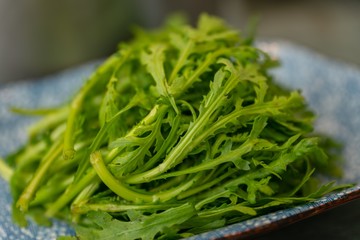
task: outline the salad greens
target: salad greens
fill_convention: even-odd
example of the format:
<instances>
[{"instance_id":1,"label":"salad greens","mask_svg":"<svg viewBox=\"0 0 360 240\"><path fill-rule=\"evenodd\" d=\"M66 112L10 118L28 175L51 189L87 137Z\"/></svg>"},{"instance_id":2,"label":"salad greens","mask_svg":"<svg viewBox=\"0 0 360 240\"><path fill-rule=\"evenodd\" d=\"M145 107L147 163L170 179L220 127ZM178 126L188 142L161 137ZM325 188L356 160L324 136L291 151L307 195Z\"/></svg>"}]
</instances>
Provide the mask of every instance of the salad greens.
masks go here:
<instances>
[{"instance_id":1,"label":"salad greens","mask_svg":"<svg viewBox=\"0 0 360 240\"><path fill-rule=\"evenodd\" d=\"M44 219L55 217L63 219L72 223L79 239L150 239L181 238L207 231L275 210L312 200L344 186L335 186L332 182L322 186L318 185L313 173L331 166L326 149L320 146L318 137L312 136L314 115L309 109L299 91L288 91L275 84L268 70L278 64L269 55L254 46L251 37L243 37L219 18L203 14L199 19L197 26L193 27L175 18L170 21L161 29L151 32L137 30L133 41L120 43L119 50L107 59L91 76L70 102L54 109L26 110L17 109L18 113L44 116L29 129L29 142L21 149L7 158L14 171L7 168L14 200L13 212L14 218L20 225L26 224L25 215L30 215L42 224L47 223Z\"/></svg>"}]
</instances>

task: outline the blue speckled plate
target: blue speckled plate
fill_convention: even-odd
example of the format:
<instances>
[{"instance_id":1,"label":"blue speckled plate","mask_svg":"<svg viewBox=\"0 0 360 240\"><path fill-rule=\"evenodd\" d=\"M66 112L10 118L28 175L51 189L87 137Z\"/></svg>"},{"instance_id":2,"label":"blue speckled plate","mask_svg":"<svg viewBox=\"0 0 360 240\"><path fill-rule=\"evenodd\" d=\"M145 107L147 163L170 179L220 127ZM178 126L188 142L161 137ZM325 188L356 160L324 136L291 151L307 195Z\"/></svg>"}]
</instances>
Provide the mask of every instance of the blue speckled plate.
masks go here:
<instances>
[{"instance_id":1,"label":"blue speckled plate","mask_svg":"<svg viewBox=\"0 0 360 240\"><path fill-rule=\"evenodd\" d=\"M344 177L341 182L360 183L360 159L357 154L360 147L360 69L346 64L331 60L309 50L287 42L279 41L271 42L260 42L259 46L281 61L282 66L274 71L275 78L281 83L291 88L300 89L308 100L310 107L315 110L319 117L316 126L317 131L326 133L344 143L344 156L346 160L344 164ZM92 71L97 63L92 63L65 71L55 75L32 81L21 82L14 84L0 85L0 155L5 156L26 142L26 128L31 122L37 120L11 115L8 110L10 106L33 107L42 107L55 105L67 99L73 94ZM360 185L338 193L332 194L316 201L289 209L279 211L255 218L217 230L195 236L189 239L244 238L314 215L320 212L346 202L360 197ZM56 221L51 228L40 227L31 222L28 228L20 229L12 223L10 211L11 199L7 183L0 178L0 205L2 209L0 213L0 239L54 239L58 236L74 233L65 223Z\"/></svg>"}]
</instances>

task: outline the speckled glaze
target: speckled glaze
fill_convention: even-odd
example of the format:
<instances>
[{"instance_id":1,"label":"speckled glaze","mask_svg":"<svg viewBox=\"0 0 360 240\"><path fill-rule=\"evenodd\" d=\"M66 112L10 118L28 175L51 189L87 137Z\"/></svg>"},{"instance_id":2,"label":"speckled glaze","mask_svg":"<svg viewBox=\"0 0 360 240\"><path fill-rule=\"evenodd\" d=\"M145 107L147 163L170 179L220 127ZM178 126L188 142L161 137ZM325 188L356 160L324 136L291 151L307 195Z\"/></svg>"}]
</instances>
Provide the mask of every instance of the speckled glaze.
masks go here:
<instances>
[{"instance_id":1,"label":"speckled glaze","mask_svg":"<svg viewBox=\"0 0 360 240\"><path fill-rule=\"evenodd\" d=\"M336 138L344 144L344 177L340 182L360 183L360 161L358 154L360 147L360 99L360 70L354 66L329 59L310 50L284 41L258 42L259 47L270 53L274 57L281 61L282 66L272 72L276 80L287 87L294 89L301 89L310 106L319 115L316 125L316 130ZM8 110L9 106L30 107L38 107L53 106L69 99L95 67L99 63L91 63L34 81L29 81L6 85L0 85L0 155L5 156L26 142L26 126L37 119L24 118L10 114ZM241 239L300 220L360 197L360 185L340 192L329 195L313 202L288 209L278 211L189 238L193 240L208 239ZM0 239L54 239L58 236L74 233L72 229L62 222L56 221L51 228L39 227L31 221L28 228L21 229L12 223L11 217L11 199L7 183L0 178L0 204L2 208L0 212Z\"/></svg>"}]
</instances>

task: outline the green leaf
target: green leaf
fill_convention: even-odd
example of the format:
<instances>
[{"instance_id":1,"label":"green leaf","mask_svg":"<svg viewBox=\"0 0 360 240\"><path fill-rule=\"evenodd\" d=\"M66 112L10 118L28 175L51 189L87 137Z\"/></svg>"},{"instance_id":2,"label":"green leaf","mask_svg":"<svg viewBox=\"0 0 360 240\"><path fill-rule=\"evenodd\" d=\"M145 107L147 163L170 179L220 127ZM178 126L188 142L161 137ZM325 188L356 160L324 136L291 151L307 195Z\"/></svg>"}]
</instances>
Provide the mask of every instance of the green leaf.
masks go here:
<instances>
[{"instance_id":1,"label":"green leaf","mask_svg":"<svg viewBox=\"0 0 360 240\"><path fill-rule=\"evenodd\" d=\"M155 239L156 235L160 235L168 228L170 228L182 223L194 216L195 212L193 206L189 204L185 204L175 208L171 208L163 212L153 214L149 216L140 214L137 216L133 216L132 221L125 221L114 219L110 214L103 212L90 212L88 215L88 219L94 227L90 228L82 226L76 227L77 234L80 239L94 240L117 239L137 239L148 240Z\"/></svg>"}]
</instances>

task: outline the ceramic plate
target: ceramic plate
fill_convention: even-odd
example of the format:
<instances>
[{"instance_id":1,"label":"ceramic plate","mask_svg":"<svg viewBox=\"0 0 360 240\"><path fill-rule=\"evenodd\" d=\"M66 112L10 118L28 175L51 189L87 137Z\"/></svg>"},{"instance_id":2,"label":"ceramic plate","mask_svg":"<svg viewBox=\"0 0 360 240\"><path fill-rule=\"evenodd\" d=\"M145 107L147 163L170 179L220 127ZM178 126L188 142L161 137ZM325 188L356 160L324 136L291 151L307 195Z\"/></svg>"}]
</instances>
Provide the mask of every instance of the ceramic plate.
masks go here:
<instances>
[{"instance_id":1,"label":"ceramic plate","mask_svg":"<svg viewBox=\"0 0 360 240\"><path fill-rule=\"evenodd\" d=\"M282 41L260 42L259 46L281 61L281 67L274 70L273 74L278 82L293 89L301 89L310 106L319 116L316 125L316 130L330 135L344 144L344 177L339 182L360 183L360 159L357 154L360 147L360 69L347 64L332 60L303 47ZM26 127L37 119L20 117L10 114L8 110L9 106L30 107L40 107L53 106L69 99L72 95L81 85L86 78L94 69L98 63L91 63L40 79L0 85L0 155L5 156L13 151L26 142ZM313 202L295 207L275 212L189 238L193 239L244 238L300 220L360 197L360 185L349 189L329 195ZM75 233L66 224L56 220L51 228L41 227L32 222L27 228L20 229L11 222L11 199L7 183L0 178L0 205L2 209L0 213L0 239L14 239L18 240L39 239L54 239L58 236Z\"/></svg>"}]
</instances>

